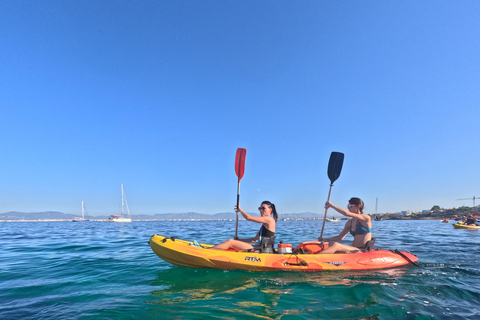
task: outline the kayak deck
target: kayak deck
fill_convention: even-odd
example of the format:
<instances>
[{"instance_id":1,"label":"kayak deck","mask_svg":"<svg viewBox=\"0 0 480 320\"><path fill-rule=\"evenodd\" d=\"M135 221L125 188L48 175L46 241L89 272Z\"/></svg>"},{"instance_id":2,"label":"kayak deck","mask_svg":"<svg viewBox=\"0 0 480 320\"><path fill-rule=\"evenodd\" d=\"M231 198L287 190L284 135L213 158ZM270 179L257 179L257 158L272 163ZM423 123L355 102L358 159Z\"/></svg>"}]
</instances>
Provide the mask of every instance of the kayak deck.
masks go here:
<instances>
[{"instance_id":1,"label":"kayak deck","mask_svg":"<svg viewBox=\"0 0 480 320\"><path fill-rule=\"evenodd\" d=\"M326 254L301 254L289 253L285 254L273 253L242 252L211 250L212 245L202 244L198 247L190 245L189 241L166 237L159 235L154 235L150 238L149 243L153 251L157 256L165 261L175 265L196 268L210 268L228 270L239 269L253 271L308 271L345 270L365 270L391 268L406 265L419 260L416 256L407 252L374 249L369 252Z\"/></svg>"}]
</instances>

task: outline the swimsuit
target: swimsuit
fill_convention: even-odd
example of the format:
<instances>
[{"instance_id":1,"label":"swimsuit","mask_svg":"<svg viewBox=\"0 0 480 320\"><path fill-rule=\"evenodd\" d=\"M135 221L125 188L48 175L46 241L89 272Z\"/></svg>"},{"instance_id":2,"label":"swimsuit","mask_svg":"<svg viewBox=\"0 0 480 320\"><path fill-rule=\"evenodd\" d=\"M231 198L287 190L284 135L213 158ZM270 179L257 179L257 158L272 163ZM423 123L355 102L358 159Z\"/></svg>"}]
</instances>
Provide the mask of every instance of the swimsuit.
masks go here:
<instances>
[{"instance_id":1,"label":"swimsuit","mask_svg":"<svg viewBox=\"0 0 480 320\"><path fill-rule=\"evenodd\" d=\"M350 228L350 233L352 236L361 235L369 233L371 233L371 228L368 228L362 225L361 223L357 222L356 227L357 228L353 231L352 229L353 223L353 221Z\"/></svg>"},{"instance_id":2,"label":"swimsuit","mask_svg":"<svg viewBox=\"0 0 480 320\"><path fill-rule=\"evenodd\" d=\"M265 238L270 238L274 237L275 234L276 233L269 230L263 225L262 226L260 230L260 239Z\"/></svg>"},{"instance_id":3,"label":"swimsuit","mask_svg":"<svg viewBox=\"0 0 480 320\"><path fill-rule=\"evenodd\" d=\"M254 242L252 246L257 247L261 246L262 240L262 239L275 238L275 233L269 230L263 225L262 226L260 229L259 239Z\"/></svg>"}]
</instances>

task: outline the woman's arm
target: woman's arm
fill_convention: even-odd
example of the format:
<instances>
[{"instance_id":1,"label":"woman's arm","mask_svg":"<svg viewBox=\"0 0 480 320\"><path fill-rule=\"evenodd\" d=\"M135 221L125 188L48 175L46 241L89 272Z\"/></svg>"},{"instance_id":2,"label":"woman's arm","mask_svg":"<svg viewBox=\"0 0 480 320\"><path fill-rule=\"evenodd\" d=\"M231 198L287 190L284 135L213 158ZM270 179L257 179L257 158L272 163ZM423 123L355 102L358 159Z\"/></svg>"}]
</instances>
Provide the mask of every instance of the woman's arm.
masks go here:
<instances>
[{"instance_id":1,"label":"woman's arm","mask_svg":"<svg viewBox=\"0 0 480 320\"><path fill-rule=\"evenodd\" d=\"M248 238L236 239L234 240L238 240L244 242L251 243L255 242L255 241L260 239L259 233L260 235L260 230L259 230L256 235L256 236L252 238Z\"/></svg>"},{"instance_id":2,"label":"woman's arm","mask_svg":"<svg viewBox=\"0 0 480 320\"><path fill-rule=\"evenodd\" d=\"M367 215L362 213L361 214L353 213L349 211L335 205L328 201L327 201L325 205L325 208L328 209L328 208L332 208L339 213L345 216L354 218L362 222L367 223L372 220L371 219L370 216Z\"/></svg>"},{"instance_id":3,"label":"woman's arm","mask_svg":"<svg viewBox=\"0 0 480 320\"><path fill-rule=\"evenodd\" d=\"M339 241L343 240L348 233L350 229L351 221L353 220L348 220L344 227L344 228L340 234L334 237L326 238L320 237L319 236L318 241Z\"/></svg>"},{"instance_id":4,"label":"woman's arm","mask_svg":"<svg viewBox=\"0 0 480 320\"><path fill-rule=\"evenodd\" d=\"M241 210L240 203L238 207L239 208L235 208L237 212L240 212L245 219L245 220L259 223L263 223L270 224L272 219L271 217L262 217L252 216L248 214L242 209Z\"/></svg>"}]
</instances>

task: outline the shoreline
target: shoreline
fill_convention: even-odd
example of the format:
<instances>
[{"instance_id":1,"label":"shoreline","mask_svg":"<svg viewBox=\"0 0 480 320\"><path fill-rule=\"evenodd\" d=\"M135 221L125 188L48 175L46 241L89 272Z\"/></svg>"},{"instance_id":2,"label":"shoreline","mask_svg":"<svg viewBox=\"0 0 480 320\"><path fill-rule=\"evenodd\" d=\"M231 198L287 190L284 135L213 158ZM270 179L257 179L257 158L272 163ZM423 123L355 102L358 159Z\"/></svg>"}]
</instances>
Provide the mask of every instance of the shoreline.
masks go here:
<instances>
[{"instance_id":1,"label":"shoreline","mask_svg":"<svg viewBox=\"0 0 480 320\"><path fill-rule=\"evenodd\" d=\"M170 221L168 222L177 221L237 221L234 219L132 219L132 221L139 222L147 222ZM43 219L31 220L21 219L19 220L0 220L0 223L5 222L66 222L74 222L70 219ZM399 218L391 219L384 219L381 221L396 220L437 220L441 221L443 218L432 217L412 218L404 217ZM279 221L298 221L303 220L307 221L312 220L318 220L323 221L323 218L286 218L282 219L279 219ZM111 222L106 219L92 219L82 222ZM239 221L247 221L243 219L239 219ZM350 220L348 219L341 219L344 220ZM374 221L377 222L382 222L380 221ZM75 222L78 223L83 223L81 222ZM452 219L451 221L456 221Z\"/></svg>"}]
</instances>

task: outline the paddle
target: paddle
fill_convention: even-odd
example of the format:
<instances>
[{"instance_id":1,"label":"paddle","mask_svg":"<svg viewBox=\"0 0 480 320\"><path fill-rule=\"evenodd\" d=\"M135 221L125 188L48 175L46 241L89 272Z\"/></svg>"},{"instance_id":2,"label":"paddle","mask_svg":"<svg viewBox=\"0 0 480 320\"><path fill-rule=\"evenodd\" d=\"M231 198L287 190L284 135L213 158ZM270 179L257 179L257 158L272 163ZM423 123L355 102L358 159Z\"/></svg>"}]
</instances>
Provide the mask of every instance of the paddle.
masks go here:
<instances>
[{"instance_id":1,"label":"paddle","mask_svg":"<svg viewBox=\"0 0 480 320\"><path fill-rule=\"evenodd\" d=\"M246 154L247 150L243 148L238 148L236 153L235 166L235 171L238 178L237 193L237 209L239 205L240 187L240 182L244 174ZM237 238L238 226L238 210L236 213L236 222L235 235L235 239Z\"/></svg>"},{"instance_id":2,"label":"paddle","mask_svg":"<svg viewBox=\"0 0 480 320\"><path fill-rule=\"evenodd\" d=\"M340 175L342 169L344 158L344 154L339 152L332 152L330 156L327 173L329 178L331 182L327 200L327 202L329 201L333 185L333 183L337 180ZM320 238L321 236L322 238L327 214L328 207L326 210L325 208L325 212Z\"/></svg>"}]
</instances>

